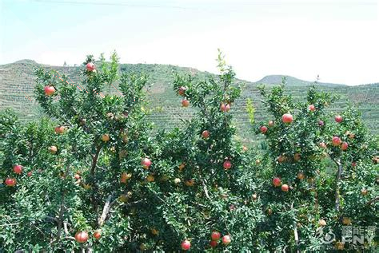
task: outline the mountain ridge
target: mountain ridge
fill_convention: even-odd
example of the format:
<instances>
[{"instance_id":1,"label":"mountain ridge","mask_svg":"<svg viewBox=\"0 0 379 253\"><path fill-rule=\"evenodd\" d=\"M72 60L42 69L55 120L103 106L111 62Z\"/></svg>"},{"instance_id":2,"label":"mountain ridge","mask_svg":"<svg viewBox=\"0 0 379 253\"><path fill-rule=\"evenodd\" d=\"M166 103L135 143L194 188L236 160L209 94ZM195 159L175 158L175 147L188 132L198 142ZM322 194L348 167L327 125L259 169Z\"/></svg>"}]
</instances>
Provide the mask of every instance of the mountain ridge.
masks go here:
<instances>
[{"instance_id":1,"label":"mountain ridge","mask_svg":"<svg viewBox=\"0 0 379 253\"><path fill-rule=\"evenodd\" d=\"M204 79L215 74L187 67L181 67L173 65L147 64L140 63L138 64L120 64L120 70L128 72L143 72L148 74L150 87L147 91L147 97L152 114L148 117L157 127L168 129L181 124L180 118L190 118L194 111L190 108L182 109L180 99L172 88L174 77L173 73L184 74L190 74ZM0 65L0 109L13 108L19 115L22 120L32 120L43 115L42 111L34 98L34 87L35 79L33 68L40 67L57 70L59 74L67 74L70 83L77 83L81 81L80 70L84 66L56 66L41 64L29 59L24 59L13 63ZM340 95L341 99L335 103L330 110L337 112L347 107L349 102L356 106L361 112L366 124L373 134L379 133L379 83L353 86L323 83L318 82L316 85L320 90ZM254 82L237 79L242 85L241 98L234 103L232 112L235 116L238 133L243 139L253 139L253 133L246 109L246 103L248 99L252 99L256 111L255 118L257 122L269 120L270 116L261 101L262 98L259 93L258 85L263 84L269 89L280 83L284 75L271 75ZM285 92L292 95L295 101L305 101L307 88L316 83L302 80L291 76L286 76L287 82ZM111 87L104 89L105 93L118 94L118 89Z\"/></svg>"},{"instance_id":2,"label":"mountain ridge","mask_svg":"<svg viewBox=\"0 0 379 253\"><path fill-rule=\"evenodd\" d=\"M259 84L259 83L272 84L280 84L283 77L287 78L287 82L289 82L288 80L291 80L291 85L298 84L303 84L307 85L316 83L314 81L310 81L297 78L293 76L282 74L273 74L269 75L266 75L262 78L257 81L252 81L239 78L238 79L245 82ZM0 67L15 64L28 64L48 67L59 68L77 68L81 65L67 66L62 66L47 64L39 63L34 60L28 59L22 59L11 63L1 64L0 63ZM129 65L136 66L140 65L151 66L164 66L181 68L196 72L201 72L213 75L217 74L206 71L202 71L192 67L186 67L169 64L163 64L131 63L119 63L122 65ZM350 86L348 87L356 86L379 85L379 81L375 83L364 83L356 85L351 85L335 83L325 82L317 82L318 85L322 85L345 86Z\"/></svg>"}]
</instances>

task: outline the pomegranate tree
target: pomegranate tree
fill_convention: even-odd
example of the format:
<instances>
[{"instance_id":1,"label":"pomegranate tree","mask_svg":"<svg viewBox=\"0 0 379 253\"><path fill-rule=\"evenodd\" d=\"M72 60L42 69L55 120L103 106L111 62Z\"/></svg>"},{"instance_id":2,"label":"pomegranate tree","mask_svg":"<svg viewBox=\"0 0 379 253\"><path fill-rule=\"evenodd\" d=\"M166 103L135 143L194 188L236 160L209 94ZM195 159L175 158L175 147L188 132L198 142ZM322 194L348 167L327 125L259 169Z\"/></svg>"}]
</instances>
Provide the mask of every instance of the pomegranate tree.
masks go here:
<instances>
[{"instance_id":1,"label":"pomegranate tree","mask_svg":"<svg viewBox=\"0 0 379 253\"><path fill-rule=\"evenodd\" d=\"M263 247L269 251L281 251L289 248L294 252L319 250L324 251L326 246L321 244L319 236L320 227L334 231L337 240L330 245L334 249L341 246L342 224L351 223L357 226L378 226L373 214L378 212L378 198L371 191L378 189L376 180L377 176L374 165L370 160L378 151L362 123L359 113L350 107L336 114L329 107L337 99L329 93L319 92L312 86L308 91L306 101L294 102L291 96L284 94L284 85L273 87L271 91L267 91L263 86L259 88L269 112L269 118L256 124L256 134L262 133L262 125L269 121L281 122L270 127L264 136L268 149L263 153L264 157L269 157L262 166L268 169L257 175L263 180L262 184L263 188L260 198L263 208L266 212L266 218L262 225L262 234L270 234L270 240L265 241ZM344 243L344 249L352 249L354 245ZM366 248L373 246L366 244Z\"/></svg>"},{"instance_id":2,"label":"pomegranate tree","mask_svg":"<svg viewBox=\"0 0 379 253\"><path fill-rule=\"evenodd\" d=\"M137 208L142 200L149 204L148 190L142 190L148 171L141 166L141 160L154 154L155 148L149 134L152 125L146 120L146 114L142 109L143 90L147 83L145 75L138 73L120 73L117 54L112 54L110 62L102 58L98 62L90 55L80 68L82 82L74 85L66 75L60 76L46 69L36 69L36 83L35 90L36 98L48 119L42 119L35 122L23 124L11 113L0 114L0 144L1 180L8 186L0 188L0 212L2 216L0 224L0 251L13 252L37 252L41 251L52 252L70 251L114 252L123 249L133 253L140 247L131 240L138 218L130 213ZM117 87L118 95L109 94L105 88L113 84ZM156 164L144 163L151 170ZM3 227L9 227L8 232L3 231ZM129 217L135 217L134 221L130 221ZM142 220L152 219L145 216Z\"/></svg>"}]
</instances>

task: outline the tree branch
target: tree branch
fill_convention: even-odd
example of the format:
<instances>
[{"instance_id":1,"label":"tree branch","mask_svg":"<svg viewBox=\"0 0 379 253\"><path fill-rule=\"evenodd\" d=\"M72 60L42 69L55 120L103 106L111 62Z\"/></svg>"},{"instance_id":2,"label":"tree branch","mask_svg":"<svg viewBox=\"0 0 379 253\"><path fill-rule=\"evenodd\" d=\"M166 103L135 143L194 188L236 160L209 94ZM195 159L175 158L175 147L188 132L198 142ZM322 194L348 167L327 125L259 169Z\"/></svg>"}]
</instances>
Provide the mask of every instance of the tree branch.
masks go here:
<instances>
[{"instance_id":1,"label":"tree branch","mask_svg":"<svg viewBox=\"0 0 379 253\"><path fill-rule=\"evenodd\" d=\"M296 221L294 220L293 219L294 233L294 237L296 245L296 251L297 253L301 252L299 250L299 237L297 227ZM294 210L293 206L294 204L294 202L292 202L291 207L292 210Z\"/></svg>"},{"instance_id":2,"label":"tree branch","mask_svg":"<svg viewBox=\"0 0 379 253\"><path fill-rule=\"evenodd\" d=\"M49 216L45 216L44 219L54 222L58 223L58 219L54 217Z\"/></svg>"},{"instance_id":3,"label":"tree branch","mask_svg":"<svg viewBox=\"0 0 379 253\"><path fill-rule=\"evenodd\" d=\"M97 186L95 178L95 170L97 165L98 159L102 147L101 145L97 147L95 155L93 156L91 168L90 173L93 180L92 200L93 207L96 213L98 208L95 196L95 192L97 192Z\"/></svg>"},{"instance_id":4,"label":"tree branch","mask_svg":"<svg viewBox=\"0 0 379 253\"><path fill-rule=\"evenodd\" d=\"M104 206L102 213L102 214L99 219L98 222L99 227L101 227L104 223L110 210L111 206L111 202L113 195L114 194L110 194L107 199Z\"/></svg>"},{"instance_id":5,"label":"tree branch","mask_svg":"<svg viewBox=\"0 0 379 253\"><path fill-rule=\"evenodd\" d=\"M61 240L60 239L62 227L62 222L64 210L64 198L65 194L63 191L62 196L60 208L58 222L58 226L57 241Z\"/></svg>"},{"instance_id":6,"label":"tree branch","mask_svg":"<svg viewBox=\"0 0 379 253\"><path fill-rule=\"evenodd\" d=\"M379 200L379 196L377 196L377 197L373 199L366 203L366 205L369 205Z\"/></svg>"},{"instance_id":7,"label":"tree branch","mask_svg":"<svg viewBox=\"0 0 379 253\"><path fill-rule=\"evenodd\" d=\"M111 212L112 207L117 203L117 198L115 199L111 202L111 200L113 196L109 195L104 206L102 214L98 221L98 226L101 227L104 223L108 217L110 212ZM132 202L126 204L125 206L131 206L135 204L137 204L144 201L146 199L142 199Z\"/></svg>"},{"instance_id":8,"label":"tree branch","mask_svg":"<svg viewBox=\"0 0 379 253\"><path fill-rule=\"evenodd\" d=\"M319 211L318 208L319 210L318 196L317 189L314 182L312 182L312 187L314 191L315 195L314 194L315 200L315 210L318 215Z\"/></svg>"},{"instance_id":9,"label":"tree branch","mask_svg":"<svg viewBox=\"0 0 379 253\"><path fill-rule=\"evenodd\" d=\"M33 224L30 225L33 227L41 233L44 239L46 238L45 234L40 228Z\"/></svg>"},{"instance_id":10,"label":"tree branch","mask_svg":"<svg viewBox=\"0 0 379 253\"><path fill-rule=\"evenodd\" d=\"M96 166L98 159L99 154L101 150L102 146L100 146L102 145L98 146L96 151L95 156L93 156L91 168L91 175L94 176Z\"/></svg>"},{"instance_id":11,"label":"tree branch","mask_svg":"<svg viewBox=\"0 0 379 253\"><path fill-rule=\"evenodd\" d=\"M203 179L201 179L202 184L203 186L204 192L206 197L211 201L211 199L208 192L207 187Z\"/></svg>"},{"instance_id":12,"label":"tree branch","mask_svg":"<svg viewBox=\"0 0 379 253\"><path fill-rule=\"evenodd\" d=\"M64 205L65 197L65 192L66 194L62 184L61 189L62 193L61 194L61 201L59 215L57 220L58 224L58 229L56 242L58 242L59 241L61 237L61 233L63 220L64 209L65 209ZM69 171L69 167L70 161L67 161L67 165L65 174L67 175Z\"/></svg>"},{"instance_id":13,"label":"tree branch","mask_svg":"<svg viewBox=\"0 0 379 253\"><path fill-rule=\"evenodd\" d=\"M76 240L74 237L71 236L67 236L63 238L66 239L77 241Z\"/></svg>"},{"instance_id":14,"label":"tree branch","mask_svg":"<svg viewBox=\"0 0 379 253\"><path fill-rule=\"evenodd\" d=\"M335 201L335 208L337 212L340 210L340 200L339 185L338 185L341 179L342 171L342 165L340 161L340 160L336 161L335 161L338 167L338 169L336 177L336 184Z\"/></svg>"},{"instance_id":15,"label":"tree branch","mask_svg":"<svg viewBox=\"0 0 379 253\"><path fill-rule=\"evenodd\" d=\"M17 226L21 224L22 223L9 223L7 224L0 224L0 227L15 226Z\"/></svg>"},{"instance_id":16,"label":"tree branch","mask_svg":"<svg viewBox=\"0 0 379 253\"><path fill-rule=\"evenodd\" d=\"M141 199L139 200L125 204L128 206L132 206L133 204L137 204L144 201L146 199Z\"/></svg>"},{"instance_id":17,"label":"tree branch","mask_svg":"<svg viewBox=\"0 0 379 253\"><path fill-rule=\"evenodd\" d=\"M63 223L65 235L68 236L69 233L68 232L67 221L64 221Z\"/></svg>"}]
</instances>

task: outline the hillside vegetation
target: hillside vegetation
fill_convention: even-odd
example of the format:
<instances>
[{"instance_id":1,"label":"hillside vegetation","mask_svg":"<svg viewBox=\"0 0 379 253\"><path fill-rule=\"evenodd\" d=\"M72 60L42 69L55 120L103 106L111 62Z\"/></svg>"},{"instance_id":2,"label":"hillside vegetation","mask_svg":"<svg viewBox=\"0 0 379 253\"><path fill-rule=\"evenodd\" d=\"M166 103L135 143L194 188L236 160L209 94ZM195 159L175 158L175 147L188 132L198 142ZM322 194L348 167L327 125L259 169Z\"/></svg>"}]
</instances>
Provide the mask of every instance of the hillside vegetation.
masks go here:
<instances>
[{"instance_id":1,"label":"hillside vegetation","mask_svg":"<svg viewBox=\"0 0 379 253\"><path fill-rule=\"evenodd\" d=\"M190 118L193 113L192 108L180 108L180 100L171 89L175 73L182 74L188 73L201 79L213 74L190 68L179 67L170 65L148 64L121 64L121 70L126 71L144 72L149 75L149 82L148 99L149 103L148 107L151 111L150 119L155 123L157 127L169 129L182 119ZM340 100L330 109L337 111L347 107L349 101L355 105L361 112L365 123L373 134L379 134L379 83L355 86L349 86L340 84L314 83L301 80L291 77L286 77L287 83L286 91L298 100L304 100L308 86L315 84L321 90L331 92L340 95ZM10 64L0 65L0 109L13 108L23 120L30 120L37 116L42 116L42 113L34 98L33 91L35 77L32 70L41 65L31 60L23 60ZM250 126L249 118L246 108L247 97L252 99L255 110L255 121L267 120L267 113L263 108L258 89L259 84L263 84L269 87L279 84L284 76L278 75L271 75L256 82L240 81L242 88L242 96L233 106L233 112L239 135L244 139L253 135ZM56 76L66 74L73 85L79 81L79 67L65 66L44 66L45 68L57 70ZM110 86L108 92L118 94L117 87Z\"/></svg>"}]
</instances>

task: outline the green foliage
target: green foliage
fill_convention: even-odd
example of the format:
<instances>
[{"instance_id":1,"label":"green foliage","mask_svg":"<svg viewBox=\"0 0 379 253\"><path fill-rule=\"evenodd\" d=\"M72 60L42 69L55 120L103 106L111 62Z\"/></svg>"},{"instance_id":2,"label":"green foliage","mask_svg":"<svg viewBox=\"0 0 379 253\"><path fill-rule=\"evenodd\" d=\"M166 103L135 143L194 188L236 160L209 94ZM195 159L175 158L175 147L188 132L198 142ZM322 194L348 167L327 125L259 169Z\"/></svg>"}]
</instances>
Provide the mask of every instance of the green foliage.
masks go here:
<instances>
[{"instance_id":1,"label":"green foliage","mask_svg":"<svg viewBox=\"0 0 379 253\"><path fill-rule=\"evenodd\" d=\"M274 240L265 242L266 250L283 250L288 247L294 250L331 250L335 247L342 247L341 236L343 218L353 220L353 226L377 226L378 222L376 215L379 206L376 202L378 187L376 180L378 167L372 164L371 159L378 151L375 146L362 123L359 113L350 107L339 113L344 120L340 123L334 122L335 113L330 113L326 110L337 98L328 93L319 92L313 87L308 90L306 102L294 103L291 97L284 93L285 84L268 91L263 87L259 88L271 115L271 125L266 122L261 122L256 125L256 133L261 133L260 126L268 126L268 130L264 133L268 146L268 159L265 165L272 167L272 171L268 173L262 173L263 183L262 203L267 214L265 225L264 235L268 235ZM327 245L320 243L320 234L316 233L328 229L335 233L336 239ZM340 138L341 143L346 142L348 146L347 150L342 150L342 144L333 145L332 140L335 136ZM286 113L290 113L293 117L293 123L284 123L281 116ZM376 243L374 239L371 243L360 245L368 249L374 249ZM281 182L277 188L273 184L274 177L280 178ZM370 196L362 195L360 190L369 188ZM350 243L342 246L346 249L354 249L354 244ZM326 220L327 227L320 227L319 220ZM289 190L285 191L280 187L285 184L289 186ZM368 204L368 199L373 199L372 203Z\"/></svg>"},{"instance_id":2,"label":"green foliage","mask_svg":"<svg viewBox=\"0 0 379 253\"><path fill-rule=\"evenodd\" d=\"M123 96L102 95L104 88L104 84L113 82L118 76L117 58L114 53L109 64L102 58L100 64L101 68L96 71L82 70L84 79L82 89L69 84L66 75L59 79L53 72L42 69L37 70L36 97L47 115L59 126L65 129L63 133L54 133L54 128L51 122L44 120L39 124L33 123L22 126L11 117L1 117L2 122L1 127L6 135L1 147L4 154L2 161L2 177L11 176L12 165L21 164L24 171L21 176L17 176L17 186L4 188L7 198L1 200L8 204L5 211L10 220L5 220L1 227L6 227L8 222L16 224L8 230L8 235L2 243L7 250L14 250L20 249L31 250L37 246L47 250L55 251L61 249L79 249L80 245L75 242L74 236L77 231L85 230L91 234L97 229L101 228L104 234L114 241L112 247L96 243L93 247L105 250L117 249L126 243L125 236L129 235L130 225L129 219L125 218L125 205L117 198L128 190L119 181L121 173L127 171L137 178L143 176L144 172L140 164L142 158L150 147L151 140L146 133L150 127L140 106L143 85L146 83L142 77L132 73L122 75L119 85ZM51 97L44 94L44 86L53 86L56 91ZM111 218L108 211L103 208L108 199L113 207ZM48 151L50 146L55 146L58 150L55 154ZM83 65L94 61L93 57L89 56ZM91 247L95 240L91 237L86 247ZM109 141L102 139L105 135L109 137ZM109 223L103 222L109 218ZM30 176L25 173L32 172Z\"/></svg>"},{"instance_id":3,"label":"green foliage","mask_svg":"<svg viewBox=\"0 0 379 253\"><path fill-rule=\"evenodd\" d=\"M153 250L176 251L180 249L180 243L186 239L190 240L195 251L209 250L210 234L214 229L224 234L231 234L233 244L227 247L231 250L246 249L257 246L258 241L248 239L256 236L256 225L262 217L258 202L251 201L251 193L257 189L253 179L256 170L245 170L252 162L252 158L233 137L235 132L231 114L220 110L220 104L231 106L240 94L240 87L232 85L235 73L221 61L222 73L219 77L196 81L190 76L176 76L174 87L186 86L185 96L198 113L192 120L183 122L183 127L167 132L162 130L153 135L144 110L144 89L147 85L147 76L140 73L118 73L117 58L115 53L107 63L102 55L96 72L84 69L86 64L96 60L90 55L83 64L81 90L69 83L66 76L58 77L54 72L43 69L36 70L36 97L44 111L52 120L44 119L38 123L20 124L12 114L2 116L0 129L5 138L1 145L2 178L17 177L17 186L2 188L2 213L4 217L0 225L1 243L6 250L44 250L51 251L89 249L102 252L126 250L132 252L139 250ZM122 96L104 95L105 85L117 80ZM83 244L77 243L74 237L79 230L89 232L89 240ZM14 175L11 167L16 164L24 166L21 175ZM148 157L153 163L149 168L142 168L141 160ZM43 91L46 86L53 86L56 92L50 96ZM100 240L96 240L92 235L99 228L102 235ZM224 161L230 161L233 167L228 170L223 167ZM209 139L200 137L204 129L210 132ZM248 233L241 232L241 225L248 229ZM52 145L58 149L56 153L49 150ZM219 250L226 249L221 244Z\"/></svg>"},{"instance_id":4,"label":"green foliage","mask_svg":"<svg viewBox=\"0 0 379 253\"><path fill-rule=\"evenodd\" d=\"M147 74L122 69L115 52L108 63L103 56L96 62L93 56L88 56L80 68L82 81L78 86L68 83L68 77L46 69L36 69L35 95L46 117L37 121L24 124L10 110L0 113L0 217L0 251L50 252L179 252L183 241L190 240L192 252L237 252L326 251L318 232L330 228L339 239L343 223L349 218L354 226L376 226L378 209L378 140L371 137L363 124L359 113L352 106L338 112L344 119L340 124L335 122L329 107L338 100L334 95L309 88L305 101L298 101L285 92L285 83L268 91L263 87L259 88L270 117L254 125L255 132L261 134L261 126L267 126L261 150L249 150L240 143L233 117L239 106L242 90L231 67L227 66L223 55L219 51L218 62L220 76L204 76L175 73L172 94L176 93L189 103L189 108L177 109L183 112L191 111L194 115L184 119L168 132L165 128L156 129L149 123L145 98L150 83ZM211 234L214 230L231 237L231 243L225 246L220 239L215 249L210 248ZM280 177L281 185L288 184L288 192L272 185L273 177ZM257 121L252 100L248 100L247 109L252 121ZM341 144L334 146L331 139L336 136L348 144L347 150L341 150ZM80 231L88 232L89 238L81 244L75 236ZM282 114L292 113L293 123L282 123ZM44 92L45 86L53 86L56 93L49 95ZM108 93L110 85L117 85L119 94ZM17 179L15 186L6 186L6 179ZM19 175L13 169L13 165L22 165L22 171ZM364 247L372 249L377 242L376 238ZM87 63L95 63L96 71L86 68ZM326 227L320 227L319 223L322 219L326 221ZM337 238L330 246L341 246ZM101 232L101 239L95 239L95 232ZM352 245L344 244L345 249L353 250ZM175 105L181 104L176 96ZM152 162L146 166L146 159Z\"/></svg>"}]
</instances>

